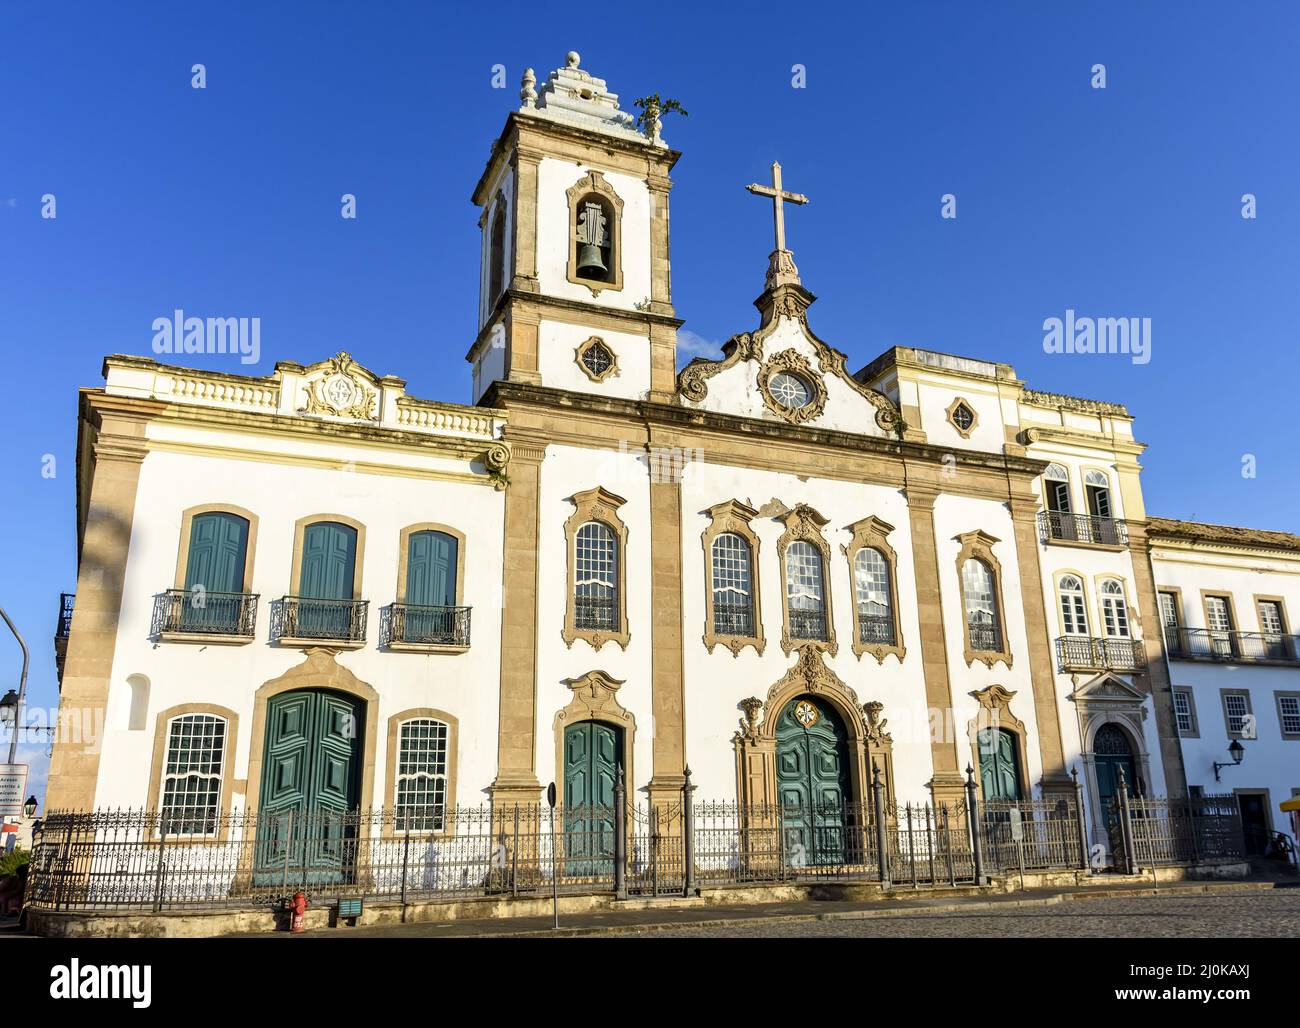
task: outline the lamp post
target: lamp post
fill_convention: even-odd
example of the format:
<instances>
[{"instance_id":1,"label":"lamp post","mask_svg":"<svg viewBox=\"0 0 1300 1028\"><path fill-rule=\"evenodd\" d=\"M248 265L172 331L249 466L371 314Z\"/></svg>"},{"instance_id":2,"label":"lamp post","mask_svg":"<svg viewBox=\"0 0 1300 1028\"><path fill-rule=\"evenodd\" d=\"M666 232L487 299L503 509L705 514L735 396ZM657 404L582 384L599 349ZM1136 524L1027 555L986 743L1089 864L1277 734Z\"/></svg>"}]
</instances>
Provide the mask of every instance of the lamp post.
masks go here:
<instances>
[{"instance_id":1,"label":"lamp post","mask_svg":"<svg viewBox=\"0 0 1300 1028\"><path fill-rule=\"evenodd\" d=\"M15 764L19 729L25 693L29 662L29 652L25 642L5 610L0 606L0 614L18 642L22 652L23 658L19 688L16 697L11 689L0 702L0 716L13 725L13 733L11 739L8 757L8 764ZM14 697L11 706L10 697Z\"/></svg>"},{"instance_id":2,"label":"lamp post","mask_svg":"<svg viewBox=\"0 0 1300 1028\"><path fill-rule=\"evenodd\" d=\"M1244 748L1239 739L1233 739L1228 749L1230 757L1234 758L1229 762L1214 762L1213 767L1216 782L1221 781L1220 770L1227 767L1241 765L1244 755Z\"/></svg>"},{"instance_id":3,"label":"lamp post","mask_svg":"<svg viewBox=\"0 0 1300 1028\"><path fill-rule=\"evenodd\" d=\"M37 798L32 794L25 803L23 808L25 817L30 820L35 814L38 804Z\"/></svg>"}]
</instances>

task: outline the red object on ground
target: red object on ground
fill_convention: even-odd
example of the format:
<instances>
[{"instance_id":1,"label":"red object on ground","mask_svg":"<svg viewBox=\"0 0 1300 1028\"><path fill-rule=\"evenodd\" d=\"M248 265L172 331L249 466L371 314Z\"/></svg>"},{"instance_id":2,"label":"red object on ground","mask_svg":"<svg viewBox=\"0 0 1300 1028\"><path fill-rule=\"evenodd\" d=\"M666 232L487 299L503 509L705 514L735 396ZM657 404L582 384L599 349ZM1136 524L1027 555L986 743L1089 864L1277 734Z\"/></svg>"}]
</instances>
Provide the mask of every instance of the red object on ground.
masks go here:
<instances>
[{"instance_id":1,"label":"red object on ground","mask_svg":"<svg viewBox=\"0 0 1300 1028\"><path fill-rule=\"evenodd\" d=\"M300 933L304 931L305 912L308 906L308 901L304 893L299 891L294 896L290 904L291 921L290 932L295 933Z\"/></svg>"}]
</instances>

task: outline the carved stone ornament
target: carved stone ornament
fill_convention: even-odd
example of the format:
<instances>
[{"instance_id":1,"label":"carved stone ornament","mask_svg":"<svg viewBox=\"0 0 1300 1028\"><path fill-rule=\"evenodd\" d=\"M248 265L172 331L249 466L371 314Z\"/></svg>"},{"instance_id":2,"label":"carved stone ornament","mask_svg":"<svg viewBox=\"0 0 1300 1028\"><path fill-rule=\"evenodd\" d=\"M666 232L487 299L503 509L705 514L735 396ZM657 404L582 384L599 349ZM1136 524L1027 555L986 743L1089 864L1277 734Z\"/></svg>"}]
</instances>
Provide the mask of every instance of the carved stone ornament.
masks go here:
<instances>
[{"instance_id":1,"label":"carved stone ornament","mask_svg":"<svg viewBox=\"0 0 1300 1028\"><path fill-rule=\"evenodd\" d=\"M760 717L763 707L763 701L756 697L750 697L741 701L740 706L746 716L740 720L740 736L750 740L755 740L759 739Z\"/></svg>"},{"instance_id":2,"label":"carved stone ornament","mask_svg":"<svg viewBox=\"0 0 1300 1028\"><path fill-rule=\"evenodd\" d=\"M494 488L498 491L504 490L508 483L507 470L511 456L510 446L504 442L495 442L488 446L483 455L482 459L483 463L493 480Z\"/></svg>"},{"instance_id":3,"label":"carved stone ornament","mask_svg":"<svg viewBox=\"0 0 1300 1028\"><path fill-rule=\"evenodd\" d=\"M362 420L375 420L377 416L377 391L366 386L359 367L348 353L341 351L325 363L323 376L309 384L306 403L298 413L325 415Z\"/></svg>"},{"instance_id":4,"label":"carved stone ornament","mask_svg":"<svg viewBox=\"0 0 1300 1028\"><path fill-rule=\"evenodd\" d=\"M734 335L723 346L723 357L720 361L696 356L678 375L678 391L686 400L702 403L708 395L707 380L745 361L763 362L764 358L764 342L784 317L798 321L804 334L814 347L821 371L838 379L873 406L877 426L888 435L898 435L903 427L900 411L887 396L858 382L847 370L845 355L818 338L808 325L807 310L816 297L798 284L789 283L767 289L757 302L761 313L760 327L756 332ZM771 261L779 267L779 253L773 253ZM764 402L769 403L765 391Z\"/></svg>"},{"instance_id":5,"label":"carved stone ornament","mask_svg":"<svg viewBox=\"0 0 1300 1028\"><path fill-rule=\"evenodd\" d=\"M862 709L865 716L864 726L868 740L877 745L881 745L892 742L892 735L885 731L888 720L880 717L884 704L878 701L871 701L863 705Z\"/></svg>"},{"instance_id":6,"label":"carved stone ornament","mask_svg":"<svg viewBox=\"0 0 1300 1028\"><path fill-rule=\"evenodd\" d=\"M824 412L828 396L822 377L815 373L810 363L795 350L788 349L772 356L761 368L758 375L758 386L765 408L784 420L794 424L801 424L813 420ZM808 387L810 395L809 402L800 407L789 407L781 404L771 390L771 379L783 372L794 374Z\"/></svg>"}]
</instances>

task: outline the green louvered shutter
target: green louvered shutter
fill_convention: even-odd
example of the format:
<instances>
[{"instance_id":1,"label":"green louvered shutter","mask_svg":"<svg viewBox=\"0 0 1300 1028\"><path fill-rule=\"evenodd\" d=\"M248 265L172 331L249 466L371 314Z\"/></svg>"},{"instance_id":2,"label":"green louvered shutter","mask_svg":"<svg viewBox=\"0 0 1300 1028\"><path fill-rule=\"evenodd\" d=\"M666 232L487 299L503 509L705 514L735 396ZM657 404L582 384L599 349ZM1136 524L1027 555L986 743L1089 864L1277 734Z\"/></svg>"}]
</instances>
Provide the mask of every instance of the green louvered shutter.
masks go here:
<instances>
[{"instance_id":1,"label":"green louvered shutter","mask_svg":"<svg viewBox=\"0 0 1300 1028\"><path fill-rule=\"evenodd\" d=\"M351 612L348 604L335 602L310 603L311 600L338 601L353 599L353 590L357 534L351 526L333 522L318 522L305 527L299 594L298 630L303 634L320 638L345 639L350 638Z\"/></svg>"},{"instance_id":2,"label":"green louvered shutter","mask_svg":"<svg viewBox=\"0 0 1300 1028\"><path fill-rule=\"evenodd\" d=\"M186 597L181 614L181 631L236 631L240 605L239 597L221 594L241 594L245 588L244 578L248 536L248 521L227 511L198 514L192 520L185 580Z\"/></svg>"}]
</instances>

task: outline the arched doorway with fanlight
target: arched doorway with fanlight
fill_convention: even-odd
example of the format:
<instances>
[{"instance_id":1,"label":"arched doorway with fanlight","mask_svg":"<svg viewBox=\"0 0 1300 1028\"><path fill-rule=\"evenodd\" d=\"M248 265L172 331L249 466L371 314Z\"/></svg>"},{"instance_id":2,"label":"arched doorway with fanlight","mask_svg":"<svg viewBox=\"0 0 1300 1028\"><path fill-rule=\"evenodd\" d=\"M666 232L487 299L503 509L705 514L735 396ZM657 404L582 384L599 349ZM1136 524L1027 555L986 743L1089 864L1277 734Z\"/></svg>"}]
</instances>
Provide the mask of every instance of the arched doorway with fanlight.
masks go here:
<instances>
[{"instance_id":1,"label":"arched doorway with fanlight","mask_svg":"<svg viewBox=\"0 0 1300 1028\"><path fill-rule=\"evenodd\" d=\"M1135 762L1133 747L1127 733L1117 724L1109 722L1098 727L1093 743L1093 751L1099 799L1103 812L1110 812L1119 793L1119 778L1122 771L1130 793L1134 792L1136 787Z\"/></svg>"}]
</instances>

